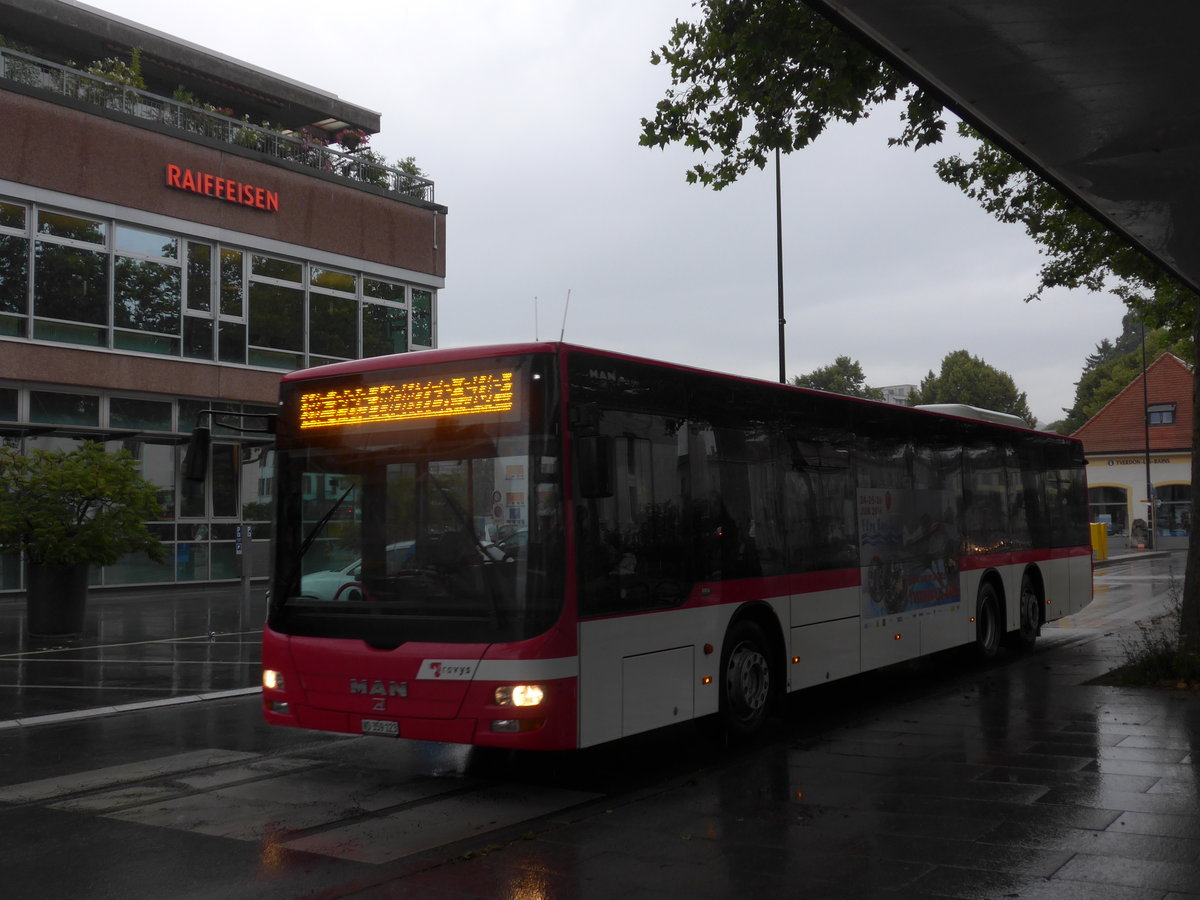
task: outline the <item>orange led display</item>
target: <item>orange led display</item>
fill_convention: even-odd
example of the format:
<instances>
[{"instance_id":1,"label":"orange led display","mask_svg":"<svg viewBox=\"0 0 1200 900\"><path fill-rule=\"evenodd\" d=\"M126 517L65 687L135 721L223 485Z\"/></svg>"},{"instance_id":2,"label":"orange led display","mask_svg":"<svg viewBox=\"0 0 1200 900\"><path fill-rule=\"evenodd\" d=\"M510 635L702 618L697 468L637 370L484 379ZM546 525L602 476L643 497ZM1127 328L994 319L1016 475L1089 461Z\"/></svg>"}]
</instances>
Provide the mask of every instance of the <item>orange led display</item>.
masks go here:
<instances>
[{"instance_id":1,"label":"orange led display","mask_svg":"<svg viewBox=\"0 0 1200 900\"><path fill-rule=\"evenodd\" d=\"M300 429L406 421L442 417L508 412L514 408L513 372L506 371L412 381L398 384L386 384L302 393L300 397Z\"/></svg>"}]
</instances>

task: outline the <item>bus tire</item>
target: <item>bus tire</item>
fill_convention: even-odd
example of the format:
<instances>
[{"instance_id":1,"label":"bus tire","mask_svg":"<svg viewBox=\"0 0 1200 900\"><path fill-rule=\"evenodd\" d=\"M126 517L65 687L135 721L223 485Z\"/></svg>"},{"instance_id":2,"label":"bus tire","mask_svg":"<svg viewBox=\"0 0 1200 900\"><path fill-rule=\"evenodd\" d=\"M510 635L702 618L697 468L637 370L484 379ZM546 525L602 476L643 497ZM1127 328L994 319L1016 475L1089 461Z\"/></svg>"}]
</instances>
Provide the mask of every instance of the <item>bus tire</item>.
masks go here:
<instances>
[{"instance_id":1,"label":"bus tire","mask_svg":"<svg viewBox=\"0 0 1200 900\"><path fill-rule=\"evenodd\" d=\"M985 660L994 658L999 649L1003 632L999 595L992 581L988 580L981 584L977 600L975 645L978 655Z\"/></svg>"},{"instance_id":2,"label":"bus tire","mask_svg":"<svg viewBox=\"0 0 1200 900\"><path fill-rule=\"evenodd\" d=\"M1013 633L1013 645L1023 652L1029 652L1033 650L1040 632L1040 618L1041 600L1032 578L1027 572L1022 578L1020 593L1020 618L1019 629Z\"/></svg>"},{"instance_id":3,"label":"bus tire","mask_svg":"<svg viewBox=\"0 0 1200 900\"><path fill-rule=\"evenodd\" d=\"M771 668L767 654L769 645L761 627L752 620L744 619L734 624L727 633L722 654L720 684L720 718L727 732L736 737L745 737L757 732L763 725L769 713L773 689Z\"/></svg>"}]
</instances>

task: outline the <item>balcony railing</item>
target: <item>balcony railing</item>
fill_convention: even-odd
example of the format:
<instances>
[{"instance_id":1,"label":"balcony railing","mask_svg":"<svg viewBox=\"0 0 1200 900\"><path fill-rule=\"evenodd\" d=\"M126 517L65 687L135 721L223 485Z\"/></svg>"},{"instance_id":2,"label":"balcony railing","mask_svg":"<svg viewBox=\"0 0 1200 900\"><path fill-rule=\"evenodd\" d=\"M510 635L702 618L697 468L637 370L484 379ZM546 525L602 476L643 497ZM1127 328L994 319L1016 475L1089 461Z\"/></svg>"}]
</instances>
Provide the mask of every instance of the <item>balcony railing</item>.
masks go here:
<instances>
[{"instance_id":1,"label":"balcony railing","mask_svg":"<svg viewBox=\"0 0 1200 900\"><path fill-rule=\"evenodd\" d=\"M293 162L355 182L377 186L395 196L434 201L434 184L432 180L378 162L368 156L337 150L307 141L300 137L270 130L237 119L101 78L4 47L0 47L0 78L9 80L185 132L257 151L274 158Z\"/></svg>"}]
</instances>

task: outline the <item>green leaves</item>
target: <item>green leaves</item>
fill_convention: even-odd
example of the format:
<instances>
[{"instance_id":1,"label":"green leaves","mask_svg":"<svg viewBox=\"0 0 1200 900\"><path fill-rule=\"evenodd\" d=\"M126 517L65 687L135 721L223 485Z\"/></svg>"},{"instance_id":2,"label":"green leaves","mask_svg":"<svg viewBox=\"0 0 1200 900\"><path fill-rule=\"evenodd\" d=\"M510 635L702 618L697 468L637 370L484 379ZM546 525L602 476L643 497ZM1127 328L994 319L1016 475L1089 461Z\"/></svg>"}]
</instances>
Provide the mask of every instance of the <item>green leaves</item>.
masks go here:
<instances>
[{"instance_id":1,"label":"green leaves","mask_svg":"<svg viewBox=\"0 0 1200 900\"><path fill-rule=\"evenodd\" d=\"M859 362L844 355L836 358L834 363L823 368L819 368L808 374L794 377L792 383L797 386L857 397L878 400L885 399L882 390L865 385L865 375Z\"/></svg>"},{"instance_id":2,"label":"green leaves","mask_svg":"<svg viewBox=\"0 0 1200 900\"><path fill-rule=\"evenodd\" d=\"M947 353L943 360L939 374L930 371L910 398L910 405L958 403L1020 416L1033 428L1037 423L1028 406L1026 393L1018 391L1011 376L963 350Z\"/></svg>"},{"instance_id":3,"label":"green leaves","mask_svg":"<svg viewBox=\"0 0 1200 900\"><path fill-rule=\"evenodd\" d=\"M155 486L141 476L135 459L125 451L107 454L100 443L86 442L73 451L33 451L25 456L12 447L0 448L0 550L24 553L30 561L45 564L80 564L111 565L128 552L143 551L158 562L166 558L166 547L150 532L147 522L162 515Z\"/></svg>"},{"instance_id":4,"label":"green leaves","mask_svg":"<svg viewBox=\"0 0 1200 900\"><path fill-rule=\"evenodd\" d=\"M640 144L654 148L677 142L699 152L720 154L716 162L700 162L688 170L686 179L719 189L737 180L752 166L762 169L775 149L788 152L802 148L819 136L830 120L854 122L867 116L872 106L901 97L906 101L905 130L894 142L917 147L940 140L943 127L941 104L803 4L784 0L701 0L702 20L694 23L676 21L669 42L650 56L651 64L669 66L672 83L653 118L643 118Z\"/></svg>"}]
</instances>

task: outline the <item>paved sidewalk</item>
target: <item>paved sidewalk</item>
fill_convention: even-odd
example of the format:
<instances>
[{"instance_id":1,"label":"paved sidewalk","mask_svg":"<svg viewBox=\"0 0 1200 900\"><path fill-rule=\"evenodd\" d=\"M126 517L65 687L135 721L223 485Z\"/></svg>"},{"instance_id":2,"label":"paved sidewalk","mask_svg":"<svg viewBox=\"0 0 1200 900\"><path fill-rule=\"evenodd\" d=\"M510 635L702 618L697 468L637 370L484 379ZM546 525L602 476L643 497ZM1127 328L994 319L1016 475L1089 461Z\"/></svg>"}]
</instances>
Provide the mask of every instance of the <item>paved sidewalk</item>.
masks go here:
<instances>
[{"instance_id":1,"label":"paved sidewalk","mask_svg":"<svg viewBox=\"0 0 1200 900\"><path fill-rule=\"evenodd\" d=\"M25 726L107 713L138 706L190 702L254 692L259 686L264 587L256 584L250 594L249 615L241 616L242 586L238 585L91 589L84 636L69 640L37 640L25 634L25 597L0 598L0 728Z\"/></svg>"}]
</instances>

